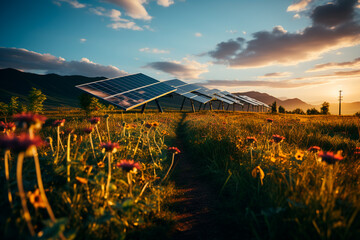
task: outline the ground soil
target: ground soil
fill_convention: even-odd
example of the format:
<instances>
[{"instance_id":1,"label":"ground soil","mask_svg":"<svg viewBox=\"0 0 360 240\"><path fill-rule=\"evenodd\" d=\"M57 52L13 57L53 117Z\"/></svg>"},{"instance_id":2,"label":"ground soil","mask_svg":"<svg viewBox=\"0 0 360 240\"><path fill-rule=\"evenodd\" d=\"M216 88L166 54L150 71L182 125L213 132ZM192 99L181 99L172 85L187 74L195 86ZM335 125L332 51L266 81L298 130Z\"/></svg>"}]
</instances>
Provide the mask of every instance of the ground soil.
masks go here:
<instances>
[{"instance_id":1,"label":"ground soil","mask_svg":"<svg viewBox=\"0 0 360 240\"><path fill-rule=\"evenodd\" d=\"M175 156L176 160L174 170L170 179L175 182L177 193L173 199L171 205L172 210L176 213L175 218L177 222L175 229L176 229L172 239L219 239L219 230L217 229L216 218L214 210L217 199L217 194L207 180L202 176L202 172L199 168L199 164L191 157L191 153L187 152L183 144L180 135L175 142L176 146L183 152ZM183 126L181 121L178 131L182 131Z\"/></svg>"}]
</instances>

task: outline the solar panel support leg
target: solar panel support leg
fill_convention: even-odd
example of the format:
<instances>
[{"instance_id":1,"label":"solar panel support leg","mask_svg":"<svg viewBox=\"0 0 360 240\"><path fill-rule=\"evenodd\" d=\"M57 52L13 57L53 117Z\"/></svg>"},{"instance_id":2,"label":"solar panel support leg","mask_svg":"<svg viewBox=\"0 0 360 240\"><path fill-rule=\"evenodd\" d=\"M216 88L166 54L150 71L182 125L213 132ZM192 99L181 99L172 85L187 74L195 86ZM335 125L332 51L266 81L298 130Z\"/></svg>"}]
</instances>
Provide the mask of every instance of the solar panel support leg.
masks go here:
<instances>
[{"instance_id":1,"label":"solar panel support leg","mask_svg":"<svg viewBox=\"0 0 360 240\"><path fill-rule=\"evenodd\" d=\"M224 102L221 102L222 109L224 112Z\"/></svg>"},{"instance_id":2,"label":"solar panel support leg","mask_svg":"<svg viewBox=\"0 0 360 240\"><path fill-rule=\"evenodd\" d=\"M192 110L195 114L195 111L196 113L193 100L190 99L192 108Z\"/></svg>"},{"instance_id":3,"label":"solar panel support leg","mask_svg":"<svg viewBox=\"0 0 360 240\"><path fill-rule=\"evenodd\" d=\"M248 104L247 112L249 112L250 104Z\"/></svg>"},{"instance_id":4,"label":"solar panel support leg","mask_svg":"<svg viewBox=\"0 0 360 240\"><path fill-rule=\"evenodd\" d=\"M202 106L202 103L200 103L198 111L200 111Z\"/></svg>"},{"instance_id":5,"label":"solar panel support leg","mask_svg":"<svg viewBox=\"0 0 360 240\"><path fill-rule=\"evenodd\" d=\"M213 110L212 103L213 102L209 102L210 110L212 111Z\"/></svg>"},{"instance_id":6,"label":"solar panel support leg","mask_svg":"<svg viewBox=\"0 0 360 240\"><path fill-rule=\"evenodd\" d=\"M184 97L180 110L181 111L182 111L186 98Z\"/></svg>"},{"instance_id":7,"label":"solar panel support leg","mask_svg":"<svg viewBox=\"0 0 360 240\"><path fill-rule=\"evenodd\" d=\"M158 99L155 99L155 101L157 105L159 112L163 113L163 110L159 102L158 103Z\"/></svg>"},{"instance_id":8,"label":"solar panel support leg","mask_svg":"<svg viewBox=\"0 0 360 240\"><path fill-rule=\"evenodd\" d=\"M218 109L219 111L221 107L221 103L223 102L219 102Z\"/></svg>"},{"instance_id":9,"label":"solar panel support leg","mask_svg":"<svg viewBox=\"0 0 360 240\"><path fill-rule=\"evenodd\" d=\"M143 114L145 110L147 103L146 103L142 106L141 113Z\"/></svg>"},{"instance_id":10,"label":"solar panel support leg","mask_svg":"<svg viewBox=\"0 0 360 240\"><path fill-rule=\"evenodd\" d=\"M229 110L230 105L229 103L226 109L227 110Z\"/></svg>"},{"instance_id":11,"label":"solar panel support leg","mask_svg":"<svg viewBox=\"0 0 360 240\"><path fill-rule=\"evenodd\" d=\"M203 109L204 111L206 107L206 103L205 102Z\"/></svg>"},{"instance_id":12,"label":"solar panel support leg","mask_svg":"<svg viewBox=\"0 0 360 240\"><path fill-rule=\"evenodd\" d=\"M235 113L235 104L233 104L233 110Z\"/></svg>"}]
</instances>

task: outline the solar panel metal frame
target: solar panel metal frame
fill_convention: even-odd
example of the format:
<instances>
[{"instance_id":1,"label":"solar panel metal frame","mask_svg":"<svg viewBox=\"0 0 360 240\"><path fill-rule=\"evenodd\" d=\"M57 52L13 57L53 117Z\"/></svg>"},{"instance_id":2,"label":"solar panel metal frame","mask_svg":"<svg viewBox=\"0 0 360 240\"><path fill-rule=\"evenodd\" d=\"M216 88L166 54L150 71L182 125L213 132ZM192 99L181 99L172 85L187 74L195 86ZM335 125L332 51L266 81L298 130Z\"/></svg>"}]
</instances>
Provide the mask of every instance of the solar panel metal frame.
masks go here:
<instances>
[{"instance_id":1,"label":"solar panel metal frame","mask_svg":"<svg viewBox=\"0 0 360 240\"><path fill-rule=\"evenodd\" d=\"M111 78L83 84L74 86L90 94L107 101L117 106L126 111L135 108L172 92L176 91L176 88L170 86L148 76L142 73L138 73L121 77ZM117 82L126 81L129 83L129 78L140 80L138 79L145 76L145 81L141 81L146 84L146 80L148 80L146 85L139 87L139 82L135 84L135 87L131 89L128 88L127 90L120 92L113 92L116 87L110 91L116 94L110 94L103 91L98 87L99 83L104 85L108 81L120 80ZM132 104L128 107L115 103L115 99L119 99L121 97L130 99L133 101L138 101L138 104ZM150 92L146 92L142 93L140 91L145 89L154 88L163 88L163 91L160 91L158 95ZM136 100L136 98L139 98L141 94L145 94L149 97L146 99L141 99ZM118 85L120 83L115 83ZM90 88L93 90L88 90Z\"/></svg>"}]
</instances>

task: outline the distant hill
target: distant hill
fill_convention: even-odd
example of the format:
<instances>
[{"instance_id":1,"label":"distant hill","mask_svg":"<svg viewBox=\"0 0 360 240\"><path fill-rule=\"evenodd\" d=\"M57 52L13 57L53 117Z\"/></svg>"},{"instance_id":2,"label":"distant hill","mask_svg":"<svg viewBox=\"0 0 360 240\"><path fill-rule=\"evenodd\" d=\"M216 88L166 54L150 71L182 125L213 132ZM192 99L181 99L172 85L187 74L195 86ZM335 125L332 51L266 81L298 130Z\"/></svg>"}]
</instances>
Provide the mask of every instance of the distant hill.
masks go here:
<instances>
[{"instance_id":1,"label":"distant hill","mask_svg":"<svg viewBox=\"0 0 360 240\"><path fill-rule=\"evenodd\" d=\"M277 106L283 106L287 111L291 111L297 108L303 109L306 112L307 109L312 108L314 107L320 111L321 105L312 105L305 102L297 98L282 100L280 99L265 93L261 93L256 91L251 91L247 92L243 92L233 93L235 94L248 96L263 102L269 105L270 105L275 101L277 102ZM347 115L351 115L357 112L360 112L360 102L355 102L351 103L342 103L342 114ZM338 114L338 110L339 108L338 103L330 103L330 113L335 115Z\"/></svg>"},{"instance_id":2,"label":"distant hill","mask_svg":"<svg viewBox=\"0 0 360 240\"><path fill-rule=\"evenodd\" d=\"M304 110L314 107L314 106L307 103L297 98L282 100L266 93L262 93L255 91L248 91L250 92L246 92L234 93L240 95L245 95L263 102L269 105L270 105L275 101L277 102L277 106L282 106L287 110L293 110L297 108L300 108Z\"/></svg>"},{"instance_id":3,"label":"distant hill","mask_svg":"<svg viewBox=\"0 0 360 240\"><path fill-rule=\"evenodd\" d=\"M0 69L0 80L1 84L0 91L0 101L3 102L8 103L12 96L18 96L21 101L25 101L28 94L32 87L40 89L47 97L47 99L44 103L44 105L54 107L65 106L78 107L78 96L83 92L74 87L76 85L97 80L106 79L103 77L97 77L93 78L81 76L62 76L55 74L50 74L42 75L24 72L9 68L5 69Z\"/></svg>"}]
</instances>

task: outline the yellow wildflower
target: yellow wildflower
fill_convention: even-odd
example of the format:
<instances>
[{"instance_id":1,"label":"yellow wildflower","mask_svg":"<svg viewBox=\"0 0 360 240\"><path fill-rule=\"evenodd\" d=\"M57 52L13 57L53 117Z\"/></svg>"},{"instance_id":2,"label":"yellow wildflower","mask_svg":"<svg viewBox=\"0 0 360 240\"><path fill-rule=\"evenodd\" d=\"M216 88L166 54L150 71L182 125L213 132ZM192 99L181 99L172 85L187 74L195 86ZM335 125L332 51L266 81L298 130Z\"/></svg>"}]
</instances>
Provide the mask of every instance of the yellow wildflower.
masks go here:
<instances>
[{"instance_id":1,"label":"yellow wildflower","mask_svg":"<svg viewBox=\"0 0 360 240\"><path fill-rule=\"evenodd\" d=\"M263 180L265 176L265 174L263 170L262 170L260 166L258 166L254 168L251 173L253 178L257 178L257 176L258 176L261 182L261 185L263 185Z\"/></svg>"}]
</instances>

